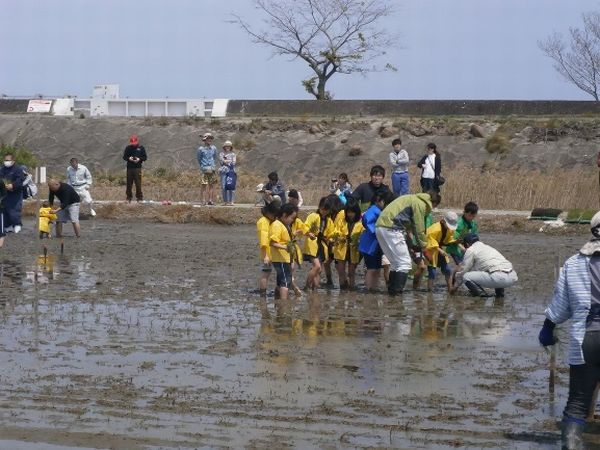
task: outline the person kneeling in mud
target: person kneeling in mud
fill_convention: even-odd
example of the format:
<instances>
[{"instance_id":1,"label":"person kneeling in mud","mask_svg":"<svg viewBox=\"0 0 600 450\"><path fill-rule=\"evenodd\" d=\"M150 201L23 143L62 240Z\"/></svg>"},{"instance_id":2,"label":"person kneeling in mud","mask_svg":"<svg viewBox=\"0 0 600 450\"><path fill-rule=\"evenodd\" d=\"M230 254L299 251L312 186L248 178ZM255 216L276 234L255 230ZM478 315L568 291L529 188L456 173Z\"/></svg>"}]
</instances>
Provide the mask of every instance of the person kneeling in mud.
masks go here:
<instances>
[{"instance_id":1,"label":"person kneeling in mud","mask_svg":"<svg viewBox=\"0 0 600 450\"><path fill-rule=\"evenodd\" d=\"M464 260L455 272L453 285L450 290L450 294L454 294L464 282L471 295L483 297L488 295L484 288L494 288L496 297L503 297L505 288L511 286L517 282L518 278L511 263L498 251L492 247L479 241L478 235L470 233L463 237L463 244L465 248Z\"/></svg>"},{"instance_id":2,"label":"person kneeling in mud","mask_svg":"<svg viewBox=\"0 0 600 450\"><path fill-rule=\"evenodd\" d=\"M441 247L454 243L454 232L457 226L458 217L455 212L450 211L445 213L443 219L427 228L426 236L427 240L426 252L428 257L429 263L427 267L428 273L427 290L432 292L437 269L440 268L445 277L448 290L452 289L452 270L449 265L450 261L450 255Z\"/></svg>"},{"instance_id":3,"label":"person kneeling in mud","mask_svg":"<svg viewBox=\"0 0 600 450\"><path fill-rule=\"evenodd\" d=\"M271 258L272 263L277 275L277 285L279 289L279 295L281 300L287 300L289 289L292 285L292 272L291 265L295 252L299 252L297 245L294 241L294 235L291 228L298 214L298 208L290 204L286 204L281 207L277 218L270 226L270 236Z\"/></svg>"}]
</instances>

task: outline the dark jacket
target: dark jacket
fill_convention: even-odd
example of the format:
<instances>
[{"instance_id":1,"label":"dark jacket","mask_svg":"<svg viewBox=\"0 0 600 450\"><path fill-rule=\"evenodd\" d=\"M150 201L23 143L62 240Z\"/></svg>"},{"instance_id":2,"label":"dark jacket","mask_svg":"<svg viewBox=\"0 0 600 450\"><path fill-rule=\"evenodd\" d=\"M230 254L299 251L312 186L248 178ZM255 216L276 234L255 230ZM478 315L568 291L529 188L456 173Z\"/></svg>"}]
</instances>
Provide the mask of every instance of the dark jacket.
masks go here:
<instances>
[{"instance_id":1,"label":"dark jacket","mask_svg":"<svg viewBox=\"0 0 600 450\"><path fill-rule=\"evenodd\" d=\"M388 186L382 183L379 187L375 187L369 180L369 182L360 184L354 191L351 195L353 197L358 201L362 211L365 211L369 207L372 200L375 195L380 193L387 192L391 192Z\"/></svg>"},{"instance_id":2,"label":"dark jacket","mask_svg":"<svg viewBox=\"0 0 600 450\"><path fill-rule=\"evenodd\" d=\"M66 183L60 182L59 189L55 192L49 191L49 202L52 206L55 196L60 200L61 204L61 209L65 208L72 204L78 203L80 202L80 198L74 188Z\"/></svg>"},{"instance_id":3,"label":"dark jacket","mask_svg":"<svg viewBox=\"0 0 600 450\"><path fill-rule=\"evenodd\" d=\"M436 153L434 172L436 178L440 176L442 168L441 163L441 157L439 153ZM417 165L419 168L423 169L423 167L428 156L426 153L419 161Z\"/></svg>"},{"instance_id":4,"label":"dark jacket","mask_svg":"<svg viewBox=\"0 0 600 450\"><path fill-rule=\"evenodd\" d=\"M127 168L141 168L143 162L147 160L147 155L144 146L140 145L128 145L124 151L123 160L127 161ZM129 160L130 157L136 157L140 158L140 161L135 163Z\"/></svg>"}]
</instances>

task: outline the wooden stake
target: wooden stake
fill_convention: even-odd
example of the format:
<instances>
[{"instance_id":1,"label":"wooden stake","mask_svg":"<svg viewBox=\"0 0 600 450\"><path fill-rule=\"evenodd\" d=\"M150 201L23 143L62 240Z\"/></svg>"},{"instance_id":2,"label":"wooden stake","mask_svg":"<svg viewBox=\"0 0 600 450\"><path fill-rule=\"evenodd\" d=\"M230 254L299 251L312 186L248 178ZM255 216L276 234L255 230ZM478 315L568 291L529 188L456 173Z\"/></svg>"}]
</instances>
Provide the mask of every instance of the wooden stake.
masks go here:
<instances>
[{"instance_id":1,"label":"wooden stake","mask_svg":"<svg viewBox=\"0 0 600 450\"><path fill-rule=\"evenodd\" d=\"M64 254L64 241L61 241L60 250L61 254Z\"/></svg>"},{"instance_id":2,"label":"wooden stake","mask_svg":"<svg viewBox=\"0 0 600 450\"><path fill-rule=\"evenodd\" d=\"M44 263L46 263L48 251L46 244L45 246L44 244L43 249Z\"/></svg>"}]
</instances>

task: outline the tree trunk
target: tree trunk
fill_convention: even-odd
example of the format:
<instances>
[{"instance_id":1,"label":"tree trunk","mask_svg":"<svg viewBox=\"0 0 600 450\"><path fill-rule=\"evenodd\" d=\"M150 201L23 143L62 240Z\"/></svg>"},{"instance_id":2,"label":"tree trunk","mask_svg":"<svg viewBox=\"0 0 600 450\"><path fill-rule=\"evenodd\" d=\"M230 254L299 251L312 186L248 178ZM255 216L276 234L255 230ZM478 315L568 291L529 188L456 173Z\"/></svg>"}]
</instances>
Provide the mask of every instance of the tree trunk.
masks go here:
<instances>
[{"instance_id":1,"label":"tree trunk","mask_svg":"<svg viewBox=\"0 0 600 450\"><path fill-rule=\"evenodd\" d=\"M320 75L318 79L317 90L317 97L316 95L317 100L327 100L328 98L327 93L325 89L326 81L327 81L325 75Z\"/></svg>"}]
</instances>

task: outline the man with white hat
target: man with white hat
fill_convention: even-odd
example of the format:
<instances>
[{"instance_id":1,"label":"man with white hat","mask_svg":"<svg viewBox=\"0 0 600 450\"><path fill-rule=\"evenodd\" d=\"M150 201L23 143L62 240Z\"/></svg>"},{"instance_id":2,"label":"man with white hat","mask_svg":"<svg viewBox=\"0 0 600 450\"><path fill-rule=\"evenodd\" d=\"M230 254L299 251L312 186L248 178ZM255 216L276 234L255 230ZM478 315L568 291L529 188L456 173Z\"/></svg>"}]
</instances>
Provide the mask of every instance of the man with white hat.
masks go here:
<instances>
[{"instance_id":1,"label":"man with white hat","mask_svg":"<svg viewBox=\"0 0 600 450\"><path fill-rule=\"evenodd\" d=\"M570 367L568 400L563 412L562 429L562 449L583 449L582 433L593 401L594 391L600 382L600 211L593 216L591 223L592 238L574 255L567 260L562 268L554 289L553 297L545 312L546 318L539 334L539 342L544 346L554 345L556 341L554 334L554 327L571 319L569 330L570 343L568 349L568 360Z\"/></svg>"},{"instance_id":2,"label":"man with white hat","mask_svg":"<svg viewBox=\"0 0 600 450\"><path fill-rule=\"evenodd\" d=\"M427 291L432 291L436 274L436 268L440 268L445 277L448 290L452 288L452 270L449 265L450 261L450 257L444 247L455 242L454 237L454 233L458 224L458 216L454 211L449 211L444 214L442 220L433 224L427 228L426 235L427 244L425 254L430 261L427 268L428 272ZM413 276L413 288L417 287L418 283L415 285L417 278Z\"/></svg>"},{"instance_id":3,"label":"man with white hat","mask_svg":"<svg viewBox=\"0 0 600 450\"><path fill-rule=\"evenodd\" d=\"M202 205L214 205L213 196L213 186L217 183L216 166L217 150L213 142L214 138L212 134L207 132L202 135L203 144L197 148L197 159L200 166L201 174L201 189Z\"/></svg>"},{"instance_id":4,"label":"man with white hat","mask_svg":"<svg viewBox=\"0 0 600 450\"><path fill-rule=\"evenodd\" d=\"M518 277L511 264L499 251L492 247L480 242L478 234L470 233L463 237L463 244L466 250L464 256L464 260L455 272L454 283L450 291L451 294L455 293L464 282L466 287L473 296L488 296L484 288L493 288L497 297L504 297L504 288L511 286L518 281Z\"/></svg>"}]
</instances>

